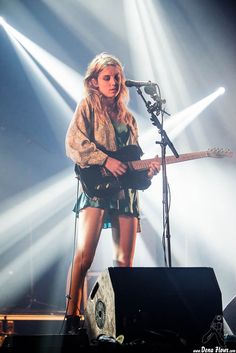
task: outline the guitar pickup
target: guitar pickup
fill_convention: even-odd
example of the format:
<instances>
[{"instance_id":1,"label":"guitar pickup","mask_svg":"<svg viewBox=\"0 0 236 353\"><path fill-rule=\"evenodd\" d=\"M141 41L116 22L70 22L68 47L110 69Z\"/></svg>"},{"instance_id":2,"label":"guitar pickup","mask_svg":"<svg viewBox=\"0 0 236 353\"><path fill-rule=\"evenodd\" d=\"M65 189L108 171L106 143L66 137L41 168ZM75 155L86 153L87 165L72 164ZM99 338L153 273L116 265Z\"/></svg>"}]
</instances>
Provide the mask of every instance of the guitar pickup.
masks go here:
<instances>
[{"instance_id":1,"label":"guitar pickup","mask_svg":"<svg viewBox=\"0 0 236 353\"><path fill-rule=\"evenodd\" d=\"M108 183L104 184L100 184L95 187L96 190L101 190L104 189L102 190L106 189L106 190L110 188L111 186L112 188L112 184L111 183Z\"/></svg>"}]
</instances>

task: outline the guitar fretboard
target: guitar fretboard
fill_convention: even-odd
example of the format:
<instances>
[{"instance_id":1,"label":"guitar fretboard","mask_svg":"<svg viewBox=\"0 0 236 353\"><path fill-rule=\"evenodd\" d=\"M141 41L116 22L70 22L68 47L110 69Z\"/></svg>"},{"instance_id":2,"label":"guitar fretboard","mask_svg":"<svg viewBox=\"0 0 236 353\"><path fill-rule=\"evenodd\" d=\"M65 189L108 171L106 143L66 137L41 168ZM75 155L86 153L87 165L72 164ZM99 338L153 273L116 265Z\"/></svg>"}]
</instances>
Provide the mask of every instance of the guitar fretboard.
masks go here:
<instances>
[{"instance_id":1,"label":"guitar fretboard","mask_svg":"<svg viewBox=\"0 0 236 353\"><path fill-rule=\"evenodd\" d=\"M204 158L209 156L207 151L202 151L204 152L195 152L183 154L179 156L179 158L174 157L176 156L167 156L166 159L166 163L168 164L181 162L189 160L199 159L200 158Z\"/></svg>"},{"instance_id":2,"label":"guitar fretboard","mask_svg":"<svg viewBox=\"0 0 236 353\"><path fill-rule=\"evenodd\" d=\"M209 156L207 151L202 151L204 152L195 152L179 155L179 159L174 156L167 156L166 159L166 163L168 164L182 162L184 161L196 159L208 157ZM128 165L130 169L137 170L146 170L148 169L151 162L157 161L161 162L160 158L158 157L154 158L144 160L140 160L128 162Z\"/></svg>"}]
</instances>

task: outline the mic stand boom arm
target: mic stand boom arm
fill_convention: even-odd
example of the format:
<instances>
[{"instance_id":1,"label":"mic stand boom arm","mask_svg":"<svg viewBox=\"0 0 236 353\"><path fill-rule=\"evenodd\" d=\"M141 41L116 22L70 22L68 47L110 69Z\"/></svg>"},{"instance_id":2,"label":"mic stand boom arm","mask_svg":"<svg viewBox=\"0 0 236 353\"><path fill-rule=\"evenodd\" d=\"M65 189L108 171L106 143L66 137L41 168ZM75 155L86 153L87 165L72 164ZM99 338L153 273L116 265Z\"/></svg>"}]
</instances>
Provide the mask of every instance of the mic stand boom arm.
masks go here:
<instances>
[{"instance_id":1,"label":"mic stand boom arm","mask_svg":"<svg viewBox=\"0 0 236 353\"><path fill-rule=\"evenodd\" d=\"M151 114L151 118L152 124L157 127L161 136L161 141L157 141L156 143L160 144L161 148L162 173L163 198L162 203L163 201L163 241L165 261L166 266L172 267L171 252L170 232L169 213L169 207L168 186L166 168L166 146L170 146L169 147L177 159L179 155L169 138L166 132L163 128L163 121L161 124L158 119L157 115L162 114L162 122L164 113L171 115L164 111L166 110L162 110L162 100L156 95L152 95L152 98L156 101L153 105L145 99L140 88L137 88L137 92L143 100L147 108L147 111ZM166 257L166 243L167 245L167 260ZM153 112L156 111L156 114Z\"/></svg>"}]
</instances>

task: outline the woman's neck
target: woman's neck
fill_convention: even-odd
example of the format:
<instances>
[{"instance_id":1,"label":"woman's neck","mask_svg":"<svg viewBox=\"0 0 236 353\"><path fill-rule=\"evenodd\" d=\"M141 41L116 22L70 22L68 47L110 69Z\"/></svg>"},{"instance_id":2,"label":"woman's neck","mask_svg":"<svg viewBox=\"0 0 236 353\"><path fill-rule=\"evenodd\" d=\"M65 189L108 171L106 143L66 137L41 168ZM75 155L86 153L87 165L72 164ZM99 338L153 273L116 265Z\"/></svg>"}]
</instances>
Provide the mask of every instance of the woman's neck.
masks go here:
<instances>
[{"instance_id":1,"label":"woman's neck","mask_svg":"<svg viewBox=\"0 0 236 353\"><path fill-rule=\"evenodd\" d=\"M103 97L103 101L104 105L110 108L116 107L115 106L115 100L116 99L112 98Z\"/></svg>"}]
</instances>

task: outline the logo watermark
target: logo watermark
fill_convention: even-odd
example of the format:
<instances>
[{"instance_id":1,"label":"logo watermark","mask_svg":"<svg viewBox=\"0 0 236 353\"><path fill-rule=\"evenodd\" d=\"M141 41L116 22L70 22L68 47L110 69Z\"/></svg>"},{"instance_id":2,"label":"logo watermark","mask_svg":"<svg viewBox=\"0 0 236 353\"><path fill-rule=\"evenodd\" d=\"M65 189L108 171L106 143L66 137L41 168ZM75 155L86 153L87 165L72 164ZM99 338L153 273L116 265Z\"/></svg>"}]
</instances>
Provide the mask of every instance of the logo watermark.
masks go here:
<instances>
[{"instance_id":1,"label":"logo watermark","mask_svg":"<svg viewBox=\"0 0 236 353\"><path fill-rule=\"evenodd\" d=\"M236 353L236 349L232 349L224 347L224 348L217 346L213 348L210 348L203 346L199 349L195 349L194 348L193 353Z\"/></svg>"},{"instance_id":2,"label":"logo watermark","mask_svg":"<svg viewBox=\"0 0 236 353\"><path fill-rule=\"evenodd\" d=\"M221 315L216 315L213 320L210 326L210 329L203 335L202 340L202 346L198 349L193 349L193 353L236 353L236 349L228 348L225 343L224 338L223 316Z\"/></svg>"}]
</instances>

